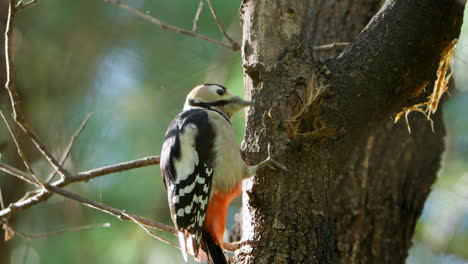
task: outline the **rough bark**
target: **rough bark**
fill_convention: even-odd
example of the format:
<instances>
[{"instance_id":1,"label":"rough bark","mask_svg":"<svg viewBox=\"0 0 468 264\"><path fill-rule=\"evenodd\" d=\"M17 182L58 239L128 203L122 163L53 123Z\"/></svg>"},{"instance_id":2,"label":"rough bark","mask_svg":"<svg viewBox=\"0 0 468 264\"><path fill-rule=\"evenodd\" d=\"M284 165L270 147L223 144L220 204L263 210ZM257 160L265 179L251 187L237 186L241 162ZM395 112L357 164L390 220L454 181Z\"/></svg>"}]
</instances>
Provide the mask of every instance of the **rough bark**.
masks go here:
<instances>
[{"instance_id":1,"label":"rough bark","mask_svg":"<svg viewBox=\"0 0 468 264\"><path fill-rule=\"evenodd\" d=\"M249 111L245 149L249 163L256 163L266 157L268 145L282 154L278 159L294 173L265 170L244 183L243 238L247 243L235 254L240 263L401 263L405 260L415 225L438 168L443 147L444 132L440 114L434 115L435 133L422 115L415 114L410 118L413 134L409 134L404 122L393 124L392 117L403 108L426 99L426 95L414 96L425 82L434 82L441 54L451 41L459 35L463 7L453 0L389 1L379 10L381 0L356 1L296 0L290 1L244 0L241 9L243 28L243 52L246 94L255 100L255 106ZM310 47L331 42L353 41L339 57L320 63L326 56L311 56Z\"/></svg>"}]
</instances>

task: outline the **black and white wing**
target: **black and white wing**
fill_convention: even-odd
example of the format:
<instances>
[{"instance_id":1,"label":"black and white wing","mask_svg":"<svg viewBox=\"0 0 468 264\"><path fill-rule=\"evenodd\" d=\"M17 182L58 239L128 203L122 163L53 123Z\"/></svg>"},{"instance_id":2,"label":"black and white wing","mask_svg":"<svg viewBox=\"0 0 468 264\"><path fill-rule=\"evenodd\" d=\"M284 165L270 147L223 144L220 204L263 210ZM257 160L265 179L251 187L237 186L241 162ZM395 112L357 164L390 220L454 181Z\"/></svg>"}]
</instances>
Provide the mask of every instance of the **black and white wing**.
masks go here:
<instances>
[{"instance_id":1,"label":"black and white wing","mask_svg":"<svg viewBox=\"0 0 468 264\"><path fill-rule=\"evenodd\" d=\"M165 184L168 191L168 196L172 218L179 232L179 236L181 241L181 248L185 258L186 258L184 233L186 231L194 237L193 249L196 256L199 248L208 204L214 167L213 146L215 135L213 128L210 124L206 110L198 109L191 109L180 114L171 123L166 134L161 153L160 165Z\"/></svg>"}]
</instances>

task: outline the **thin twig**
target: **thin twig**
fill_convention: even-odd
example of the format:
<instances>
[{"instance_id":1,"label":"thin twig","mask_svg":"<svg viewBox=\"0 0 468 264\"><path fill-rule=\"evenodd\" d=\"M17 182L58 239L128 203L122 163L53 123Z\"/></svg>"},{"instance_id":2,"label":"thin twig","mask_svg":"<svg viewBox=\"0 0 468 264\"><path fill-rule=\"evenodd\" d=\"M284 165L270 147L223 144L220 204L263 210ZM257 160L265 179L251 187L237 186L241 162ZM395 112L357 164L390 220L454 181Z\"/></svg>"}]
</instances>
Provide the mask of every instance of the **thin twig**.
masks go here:
<instances>
[{"instance_id":1,"label":"thin twig","mask_svg":"<svg viewBox=\"0 0 468 264\"><path fill-rule=\"evenodd\" d=\"M38 193L39 189L38 191L37 189L32 191L28 191L23 195L24 196L17 201L23 201L29 198Z\"/></svg>"},{"instance_id":2,"label":"thin twig","mask_svg":"<svg viewBox=\"0 0 468 264\"><path fill-rule=\"evenodd\" d=\"M339 43L333 43L319 46L315 46L313 49L314 52L327 51L335 49L342 49L347 47L351 43L346 42L343 42Z\"/></svg>"},{"instance_id":3,"label":"thin twig","mask_svg":"<svg viewBox=\"0 0 468 264\"><path fill-rule=\"evenodd\" d=\"M145 158L121 163L99 168L79 173L77 175L58 180L47 186L63 187L75 182L85 182L97 177L118 172L120 172L136 168L159 164L159 156L151 156ZM11 204L6 208L0 211L0 218L7 218L16 213L24 210L34 205L47 200L54 194L43 190L38 190L36 194L28 198L20 200ZM0 169L5 172L13 175L17 177L19 175L26 178L30 175L17 169L12 170L10 166L0 163Z\"/></svg>"},{"instance_id":4,"label":"thin twig","mask_svg":"<svg viewBox=\"0 0 468 264\"><path fill-rule=\"evenodd\" d=\"M93 229L98 228L107 228L111 226L111 224L109 223L105 223L101 224L93 224L67 228L62 229L46 233L38 234L29 234L13 229L14 234L18 235L24 238L29 240L43 238L59 235L66 233L75 232Z\"/></svg>"},{"instance_id":5,"label":"thin twig","mask_svg":"<svg viewBox=\"0 0 468 264\"><path fill-rule=\"evenodd\" d=\"M2 229L3 229L5 234L4 237L4 241L7 241L14 237L14 232L9 225L7 219L2 219Z\"/></svg>"},{"instance_id":6,"label":"thin twig","mask_svg":"<svg viewBox=\"0 0 468 264\"><path fill-rule=\"evenodd\" d=\"M11 55L11 48L10 50L11 45L12 37L11 38L14 17L16 12L13 6L13 1L15 0L10 0L8 7L8 14L5 32L4 34L5 42L4 47L5 45L5 58L6 76L5 87L9 95L12 106L12 115L15 120L22 117L21 110L19 106L20 101L16 92L13 87L12 80L14 78L14 74L11 68L12 65L10 61Z\"/></svg>"},{"instance_id":7,"label":"thin twig","mask_svg":"<svg viewBox=\"0 0 468 264\"><path fill-rule=\"evenodd\" d=\"M36 183L37 183L41 186L44 187L44 185L37 175L35 173L33 170L20 146L15 134L13 132L5 116L1 110L0 111L0 115L2 118L12 138L17 149L18 154L23 161L23 162L25 166L31 174Z\"/></svg>"},{"instance_id":8,"label":"thin twig","mask_svg":"<svg viewBox=\"0 0 468 264\"><path fill-rule=\"evenodd\" d=\"M93 113L88 113L82 122L79 127L72 136L60 160L60 165L62 168L70 153L73 145L80 133L82 132L90 118L92 114ZM45 182L50 183L53 178L55 177L56 173L55 169L49 176Z\"/></svg>"},{"instance_id":9,"label":"thin twig","mask_svg":"<svg viewBox=\"0 0 468 264\"><path fill-rule=\"evenodd\" d=\"M47 189L54 193L58 194L67 198L73 200L77 201L87 206L109 214L114 216L122 220L131 221L136 223L141 226L145 225L169 233L176 234L176 230L171 226L165 225L154 221L149 219L143 218L125 211L110 207L110 206L86 198L74 193L53 185L48 185ZM171 242L164 239L153 233L146 228L143 228L148 232L155 237L171 245L178 246ZM3 217L9 217L7 216L0 216ZM62 233L66 231L60 232Z\"/></svg>"},{"instance_id":10,"label":"thin twig","mask_svg":"<svg viewBox=\"0 0 468 264\"><path fill-rule=\"evenodd\" d=\"M124 215L137 224L143 229L151 236L163 242L173 246L180 249L180 246L177 244L163 238L149 229L142 223L126 212L124 210Z\"/></svg>"},{"instance_id":11,"label":"thin twig","mask_svg":"<svg viewBox=\"0 0 468 264\"><path fill-rule=\"evenodd\" d=\"M114 0L105 0L103 1L116 6L144 19L145 20L157 25L161 27L162 29L172 31L176 33L182 34L201 39L231 50L235 51L240 49L240 47L227 44L217 40L213 39L201 34L191 31L182 29L172 25L167 24L156 18L142 12L118 1Z\"/></svg>"},{"instance_id":12,"label":"thin twig","mask_svg":"<svg viewBox=\"0 0 468 264\"><path fill-rule=\"evenodd\" d=\"M29 2L25 3L22 1L18 1L17 5L15 7L16 10L20 10L28 7L33 5L38 1L36 0L30 0Z\"/></svg>"},{"instance_id":13,"label":"thin twig","mask_svg":"<svg viewBox=\"0 0 468 264\"><path fill-rule=\"evenodd\" d=\"M13 83L14 77L13 64L11 60L11 45L13 30L12 31L15 13L18 10L13 7L14 0L9 0L8 13L5 35L5 54L6 78L5 87L8 92L10 98L13 118L16 123L31 140L36 147L52 166L62 177L66 177L69 173L64 169L62 168L56 159L55 159L41 142L32 129L25 121L20 105L20 100ZM35 177L34 173L31 174Z\"/></svg>"},{"instance_id":14,"label":"thin twig","mask_svg":"<svg viewBox=\"0 0 468 264\"><path fill-rule=\"evenodd\" d=\"M56 193L68 198L79 202L93 208L112 215L122 220L132 221L136 223L152 236L164 242L177 247L177 245L161 237L142 226L148 226L156 229L174 234L176 234L176 230L173 227L159 223L149 219L143 218L122 210L116 209L102 203L99 203L63 189L54 185L48 185L47 189L54 193ZM130 164L137 166L158 160L159 162L159 157L150 157L144 159L128 162L106 167L94 170L84 173L81 177L76 176L68 178L67 179L75 180L80 179L82 182L85 178L85 174L89 178L96 175L106 175L101 173L105 171L108 172L115 169L109 170L109 168L121 168L129 169ZM42 196L45 195L50 195L51 193L40 192L32 197L25 199L27 200L41 202L39 201L44 201L51 196ZM225 249L233 252L240 247L236 243L224 243ZM11 212L10 206L6 209L0 211L0 218L12 216L9 214L1 214L4 212ZM20 171L13 168L20 175L27 177L26 173ZM0 163L0 168L4 165Z\"/></svg>"},{"instance_id":15,"label":"thin twig","mask_svg":"<svg viewBox=\"0 0 468 264\"><path fill-rule=\"evenodd\" d=\"M23 161L31 174L26 173L4 164L0 164L0 169L21 179L29 183L40 185L45 188L39 189L18 201L9 205L7 208L2 207L0 214L3 223L3 227L7 232L9 229L8 222L8 218L15 213L26 209L36 204L48 200L54 193L79 202L83 204L114 216L122 220L131 221L137 224L150 234L165 242L178 247L176 244L165 240L156 235L144 226L150 227L169 233L176 234L175 228L117 209L111 207L102 203L96 202L61 188L73 182L83 181L87 181L93 178L112 173L155 164L159 164L159 157L149 157L142 159L100 168L85 172L72 176L62 167L75 140L82 129L81 127L73 137L60 163L54 158L29 125L25 120L21 110L19 97L14 87L13 80L14 78L13 65L10 60L11 56L11 45L13 21L16 11L34 4L37 0L32 0L26 4L20 3L15 7L13 7L13 0L10 0L8 10L8 17L5 34L5 57L7 74L5 85L10 98L13 118L16 123L30 139L36 147L52 166L63 178L51 184L41 182L27 161L17 142L16 138L11 129L4 115L0 112L14 140ZM240 47L236 42L229 38L223 28L216 16L214 10L211 5L212 12L221 30L231 43L232 47L226 44L197 33L185 30L166 24L159 20L143 13L126 5L114 0L104 0L107 2L118 6L159 26L164 29L206 40L215 44L237 51ZM43 237L70 231L70 229L45 234L35 235L30 235L20 232L16 232L26 238L34 238ZM85 229L76 227L76 231ZM37 181L35 182L30 178L32 177ZM86 119L82 127L86 124ZM6 238L12 238L7 235Z\"/></svg>"},{"instance_id":16,"label":"thin twig","mask_svg":"<svg viewBox=\"0 0 468 264\"><path fill-rule=\"evenodd\" d=\"M38 137L29 125L29 124L24 121L24 119L20 119L23 121L18 121L16 122L17 124L29 138L32 141L36 148L44 157L49 163L62 177L63 178L68 177L70 173L60 165L58 161L57 161L46 147L39 139Z\"/></svg>"},{"instance_id":17,"label":"thin twig","mask_svg":"<svg viewBox=\"0 0 468 264\"><path fill-rule=\"evenodd\" d=\"M144 158L116 164L108 166L102 167L87 171L78 173L77 175L73 176L69 180L65 181L68 183L80 181L87 181L94 178L105 175L137 168L153 165L158 165L160 160L160 156L150 156Z\"/></svg>"},{"instance_id":18,"label":"thin twig","mask_svg":"<svg viewBox=\"0 0 468 264\"><path fill-rule=\"evenodd\" d=\"M238 50L240 49L240 45L228 35L224 28L224 27L221 22L217 15L212 3L212 0L207 0L208 5L213 17L215 20L218 26L218 27L222 33L226 38L231 43L233 50Z\"/></svg>"},{"instance_id":19,"label":"thin twig","mask_svg":"<svg viewBox=\"0 0 468 264\"><path fill-rule=\"evenodd\" d=\"M19 145L15 135L11 129L6 118L0 110L0 113L17 147L19 154L26 166L32 177L44 188L37 190L37 193L32 196L9 205L7 208L2 207L0 214L3 224L3 229L8 230L7 219L14 213L23 210L48 199L55 193L76 201L88 206L110 214L119 218L119 219L133 221L140 225L144 224L166 232L175 233L175 229L173 227L158 223L154 221L121 211L101 203L96 202L61 188L69 183L77 181L86 181L94 177L115 172L146 165L150 163L159 163L159 157L151 157L147 159L136 161L132 163L127 162L116 167L107 167L92 171L89 171L72 179L69 174L62 166L63 162L69 154L67 149L61 163L54 158L29 125L25 120L21 110L19 97L14 87L13 80L13 64L10 59L11 57L11 49L12 30L15 12L20 9L36 3L32 1L26 4L19 3L16 7L13 7L13 0L10 0L8 8L8 18L5 33L6 80L5 85L9 95L11 103L13 118L16 123L30 139L36 147L52 166L62 177L62 178L52 184L44 183L39 179L32 169ZM31 182L28 174L19 170L10 168L3 166L3 170L20 178L27 182ZM163 28L174 30L178 28L172 27L172 28L158 20L153 18ZM82 128L80 128L76 135L72 137L69 147L70 149L78 133ZM207 40L207 38L195 33L190 32L190 35L197 36ZM33 236L22 233L17 233L30 238ZM119 5L125 9L131 10L131 7ZM82 127L87 123L85 119ZM178 30L183 34L187 32ZM58 231L57 233L61 233L65 231Z\"/></svg>"},{"instance_id":20,"label":"thin twig","mask_svg":"<svg viewBox=\"0 0 468 264\"><path fill-rule=\"evenodd\" d=\"M199 19L203 9L204 4L204 0L199 0L199 5L196 12L194 17L192 31L195 32L197 31Z\"/></svg>"},{"instance_id":21,"label":"thin twig","mask_svg":"<svg viewBox=\"0 0 468 264\"><path fill-rule=\"evenodd\" d=\"M0 205L2 210L5 209L3 198L3 196L2 191L0 186Z\"/></svg>"},{"instance_id":22,"label":"thin twig","mask_svg":"<svg viewBox=\"0 0 468 264\"><path fill-rule=\"evenodd\" d=\"M30 177L27 173L23 173L22 171L8 165L0 162L0 171L2 171L6 173L14 176L24 181L29 183L40 187L40 186L37 182L30 178Z\"/></svg>"},{"instance_id":23,"label":"thin twig","mask_svg":"<svg viewBox=\"0 0 468 264\"><path fill-rule=\"evenodd\" d=\"M140 223L165 232L176 234L176 231L174 227L159 223L152 220L135 215L125 211L110 207L110 206L94 201L71 192L55 186L48 186L52 192L56 193L67 198L77 201L87 206L98 210L114 216L122 220L133 221L132 219L136 219ZM129 218L128 216L129 215L133 218Z\"/></svg>"}]
</instances>

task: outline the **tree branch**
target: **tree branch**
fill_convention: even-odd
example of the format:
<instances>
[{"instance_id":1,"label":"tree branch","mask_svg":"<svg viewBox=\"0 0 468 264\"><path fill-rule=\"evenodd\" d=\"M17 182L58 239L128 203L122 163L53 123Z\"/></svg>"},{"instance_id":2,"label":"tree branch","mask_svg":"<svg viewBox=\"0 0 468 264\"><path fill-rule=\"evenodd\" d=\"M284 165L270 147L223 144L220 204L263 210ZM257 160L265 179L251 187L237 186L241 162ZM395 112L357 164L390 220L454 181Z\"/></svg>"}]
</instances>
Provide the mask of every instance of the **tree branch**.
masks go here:
<instances>
[{"instance_id":1,"label":"tree branch","mask_svg":"<svg viewBox=\"0 0 468 264\"><path fill-rule=\"evenodd\" d=\"M140 223L157 229L163 231L171 233L176 234L176 231L174 227L162 224L152 220L146 218L140 217L131 213L111 207L102 203L97 202L81 196L74 193L55 186L47 186L51 191L65 197L79 202L87 206L98 210L114 216L120 219L120 220L133 221L132 219L136 219ZM131 218L127 217L131 215Z\"/></svg>"},{"instance_id":2,"label":"tree branch","mask_svg":"<svg viewBox=\"0 0 468 264\"><path fill-rule=\"evenodd\" d=\"M6 78L5 87L8 92L10 98L13 118L16 123L31 140L36 147L52 166L62 177L66 177L69 173L64 169L60 165L58 162L41 142L35 133L25 120L20 105L20 100L13 83L14 78L13 65L11 61L11 52L12 30L16 12L21 9L13 7L14 0L9 0L7 23L5 31L5 46ZM32 173L34 178L36 176ZM26 162L28 161L22 159Z\"/></svg>"},{"instance_id":3,"label":"tree branch","mask_svg":"<svg viewBox=\"0 0 468 264\"><path fill-rule=\"evenodd\" d=\"M75 175L58 180L51 184L47 184L48 188L53 187L61 188L75 182L85 182L97 177L105 175L141 167L159 164L159 156L152 156L144 158L103 167L79 173ZM7 218L16 213L24 210L34 205L47 200L54 194L41 189L37 193L30 197L21 200L11 204L6 208L0 211L0 218ZM30 175L0 162L0 170L31 183Z\"/></svg>"},{"instance_id":4,"label":"tree branch","mask_svg":"<svg viewBox=\"0 0 468 264\"><path fill-rule=\"evenodd\" d=\"M179 28L175 26L166 23L156 18L144 13L125 4L119 1L113 0L103 0L108 3L119 7L131 13L144 19L145 20L150 22L161 27L162 29L172 31L180 34L187 35L192 37L201 39L212 43L222 47L236 51L241 47L233 45L229 45L220 41L213 39L201 34L191 31Z\"/></svg>"},{"instance_id":5,"label":"tree branch","mask_svg":"<svg viewBox=\"0 0 468 264\"><path fill-rule=\"evenodd\" d=\"M13 65L11 61L11 48L12 30L15 13L19 10L31 5L37 1L33 0L25 4L20 2L17 6L13 7L14 0L10 0L8 18L5 35L6 81L5 86L10 97L13 119L49 163L62 177L51 184L42 182L32 169L18 144L16 136L10 128L8 122L2 112L0 113L15 142L20 156L31 174L29 174L0 162L0 170L12 175L26 182L42 187L32 192L28 192L22 199L4 208L2 200L1 203L2 209L0 213L0 218L8 240L15 232L8 224L8 220L12 215L49 199L54 193L79 202L90 207L112 215L122 220L131 221L137 224L150 234L160 240L177 247L177 245L160 237L146 227L147 226L166 232L176 234L175 228L109 206L86 198L61 188L73 182L83 182L104 175L150 165L159 164L159 157L155 156L108 166L72 175L62 167L76 138L85 126L89 118L89 114L73 135L62 157L60 162L55 159L30 126L25 120L20 105L20 100L13 82ZM142 13L117 1L105 0L156 24L162 28L203 39L224 47L235 50L239 49L238 44L228 37L220 24L222 31L231 42L231 46L196 33L177 28L166 24L157 19ZM61 230L47 234L31 235L16 231L20 235L29 239L48 236L68 232L70 230ZM74 229L77 231L91 228L89 226ZM227 247L233 249L233 245L227 244ZM49 179L53 178L56 173L52 173ZM217 20L213 9L213 14Z\"/></svg>"},{"instance_id":6,"label":"tree branch","mask_svg":"<svg viewBox=\"0 0 468 264\"><path fill-rule=\"evenodd\" d=\"M29 175L17 169L6 164L0 162L0 171L2 171L6 173L14 176L24 181L37 186L40 186L35 180L31 179Z\"/></svg>"},{"instance_id":7,"label":"tree branch","mask_svg":"<svg viewBox=\"0 0 468 264\"><path fill-rule=\"evenodd\" d=\"M79 135L86 126L86 125L90 118L92 114L88 113L82 122L79 127L72 136L69 143L66 148L64 152L60 161L60 166L64 167L63 166L65 162L69 156L70 152L75 141ZM53 178L55 177L56 173L55 169L49 176L45 182L50 183Z\"/></svg>"},{"instance_id":8,"label":"tree branch","mask_svg":"<svg viewBox=\"0 0 468 264\"><path fill-rule=\"evenodd\" d=\"M67 228L62 229L46 233L38 234L30 234L22 232L21 232L10 227L10 229L13 233L18 235L24 238L29 240L43 238L59 235L66 233L73 232L83 231L86 230L98 228L106 228L111 227L111 223L104 223L102 224L93 224Z\"/></svg>"},{"instance_id":9,"label":"tree branch","mask_svg":"<svg viewBox=\"0 0 468 264\"><path fill-rule=\"evenodd\" d=\"M0 204L2 211L5 207L3 199L3 194L0 186Z\"/></svg>"},{"instance_id":10,"label":"tree branch","mask_svg":"<svg viewBox=\"0 0 468 264\"><path fill-rule=\"evenodd\" d=\"M323 120L327 120L327 125L335 125L349 132L354 128L369 127L369 123L374 123L400 111L406 106L412 105L411 98L415 98L420 94L427 83L435 81L437 69L441 60L447 49L452 48L452 42L460 35L460 26L462 22L463 8L456 0L430 0L412 1L390 0L384 5L358 37L339 57L326 63L328 73L327 79L330 79L334 99L322 105Z\"/></svg>"},{"instance_id":11,"label":"tree branch","mask_svg":"<svg viewBox=\"0 0 468 264\"><path fill-rule=\"evenodd\" d=\"M195 32L197 31L198 26L198 22L203 9L204 4L204 0L199 0L199 5L195 14L193 22L192 31Z\"/></svg>"},{"instance_id":12,"label":"tree branch","mask_svg":"<svg viewBox=\"0 0 468 264\"><path fill-rule=\"evenodd\" d=\"M61 187L73 182L84 181L97 177L112 173L150 165L159 164L159 157L154 156L136 160L117 164L92 170L64 179L58 181L51 185L46 184L46 188L49 192L43 190L37 190L37 194L9 205L7 208L0 211L0 218L7 219L12 215L18 212L28 208L38 203L43 202L50 198L54 193L58 194L69 199L77 201L87 206L109 214L122 220L131 221L137 224L152 236L165 243L179 248L179 246L161 237L144 226L153 227L158 230L174 234L177 234L177 230L174 227L159 223L155 221L135 215L124 210L114 208L102 203L97 202L60 188ZM15 176L28 177L26 173L4 164L0 163L0 169ZM232 252L238 249L242 243L222 243L225 249ZM8 167L11 169L6 170Z\"/></svg>"},{"instance_id":13,"label":"tree branch","mask_svg":"<svg viewBox=\"0 0 468 264\"><path fill-rule=\"evenodd\" d=\"M16 10L20 10L26 8L35 4L36 4L37 0L31 0L28 2L18 1L17 5L15 7Z\"/></svg>"},{"instance_id":14,"label":"tree branch","mask_svg":"<svg viewBox=\"0 0 468 264\"><path fill-rule=\"evenodd\" d=\"M163 242L173 246L180 249L180 246L177 244L163 238L156 234L151 230L146 227L144 223L141 222L133 216L129 214L126 212L124 212L124 215L130 219L132 221L137 224L151 236ZM177 230L173 229L170 233L175 234L177 234Z\"/></svg>"},{"instance_id":15,"label":"tree branch","mask_svg":"<svg viewBox=\"0 0 468 264\"><path fill-rule=\"evenodd\" d=\"M0 110L0 115L4 122L6 127L10 134L16 147L19 157L21 158L24 164L27 169L31 174L32 177L31 177L36 185L44 187L44 185L40 178L36 175L31 166L26 158L24 153L21 148L15 134L13 132L6 118L3 113L4 112Z\"/></svg>"},{"instance_id":16,"label":"tree branch","mask_svg":"<svg viewBox=\"0 0 468 264\"><path fill-rule=\"evenodd\" d=\"M143 158L139 159L107 166L98 168L83 172L81 172L74 176L70 177L71 178L64 181L68 183L79 181L87 181L94 178L105 175L137 168L153 165L158 165L160 161L160 156L150 156Z\"/></svg>"},{"instance_id":17,"label":"tree branch","mask_svg":"<svg viewBox=\"0 0 468 264\"><path fill-rule=\"evenodd\" d=\"M224 28L224 27L218 17L212 3L212 0L207 0L208 5L213 17L215 20L219 29L226 38L231 43L233 50L238 50L240 49L240 45L228 35Z\"/></svg>"},{"instance_id":18,"label":"tree branch","mask_svg":"<svg viewBox=\"0 0 468 264\"><path fill-rule=\"evenodd\" d=\"M7 208L0 211L0 218L7 219L14 213L32 206L33 205L46 200L51 197L53 192L69 199L77 201L87 206L112 215L122 220L130 221L134 222L140 226L146 225L156 229L174 234L176 234L176 230L171 226L165 225L149 219L138 216L122 210L116 209L102 203L96 202L84 197L56 186L56 185L45 184L45 189L38 190L37 194L24 200L22 199L14 204L10 204ZM173 243L162 238L145 228L144 229L154 237L158 238L158 239L171 245L175 245ZM26 173L16 170L9 170L21 175L25 176ZM124 164L124 168L128 168L129 164L128 162ZM7 229L6 224L5 222L3 229ZM75 180L81 177L74 177ZM61 234L67 231L60 231ZM102 169L97 171L102 173ZM87 177L91 176L88 172ZM8 238L13 237L10 234ZM10 232L13 229L9 228ZM81 179L85 179L83 176ZM17 206L13 205L17 204Z\"/></svg>"}]
</instances>

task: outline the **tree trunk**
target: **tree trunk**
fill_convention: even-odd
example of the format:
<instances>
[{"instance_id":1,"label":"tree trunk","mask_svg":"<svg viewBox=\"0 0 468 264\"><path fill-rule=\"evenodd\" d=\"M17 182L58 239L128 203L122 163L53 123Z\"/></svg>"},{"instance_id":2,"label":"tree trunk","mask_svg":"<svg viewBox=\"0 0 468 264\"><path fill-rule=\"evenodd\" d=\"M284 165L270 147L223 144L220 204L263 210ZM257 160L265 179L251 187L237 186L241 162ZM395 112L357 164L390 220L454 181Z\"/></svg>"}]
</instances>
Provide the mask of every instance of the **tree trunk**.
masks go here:
<instances>
[{"instance_id":1,"label":"tree trunk","mask_svg":"<svg viewBox=\"0 0 468 264\"><path fill-rule=\"evenodd\" d=\"M413 131L410 135L403 120L395 125L391 119L405 107L424 102L428 95L422 90L428 82L434 82L441 55L460 34L463 7L454 0L387 1L382 7L379 0L345 1L309 0L272 1L264 0L244 0L241 7L243 27L243 53L246 95L255 100L255 107L250 109L244 148L248 162L254 164L266 158L269 145L272 152L279 151L278 161L285 165L291 172L263 170L252 179L244 182L243 206L243 246L236 253L236 259L241 263L403 263L407 255L415 225L438 169L443 148L444 131L440 113L433 116L434 132L425 117L419 113L411 114L409 122ZM339 57L318 62L330 57L322 54L313 56L312 46L346 41L352 42ZM430 84L426 92L433 90Z\"/></svg>"}]
</instances>

